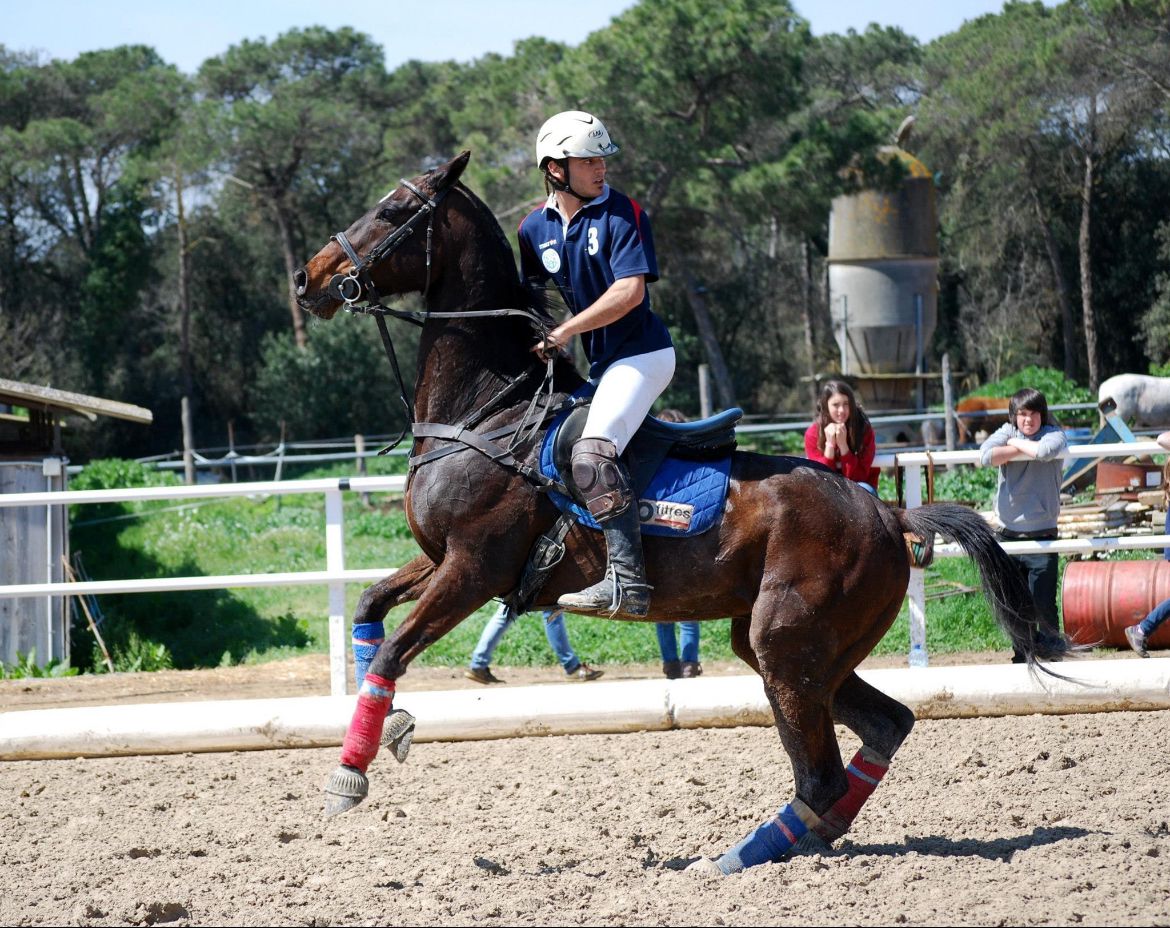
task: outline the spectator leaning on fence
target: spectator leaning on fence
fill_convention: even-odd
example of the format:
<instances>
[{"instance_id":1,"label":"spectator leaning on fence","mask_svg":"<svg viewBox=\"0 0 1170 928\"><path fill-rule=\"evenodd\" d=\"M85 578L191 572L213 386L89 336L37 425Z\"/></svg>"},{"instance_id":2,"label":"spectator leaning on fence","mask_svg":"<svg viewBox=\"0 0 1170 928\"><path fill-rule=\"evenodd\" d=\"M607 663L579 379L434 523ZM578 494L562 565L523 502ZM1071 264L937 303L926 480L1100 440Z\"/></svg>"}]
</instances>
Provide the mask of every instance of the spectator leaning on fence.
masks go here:
<instances>
[{"instance_id":1,"label":"spectator leaning on fence","mask_svg":"<svg viewBox=\"0 0 1170 928\"><path fill-rule=\"evenodd\" d=\"M994 510L1003 527L997 533L1004 541L1057 539L1063 452L1068 448L1063 431L1051 420L1046 399L1038 389L1026 388L1014 393L1009 402L1009 420L981 444L981 465L1000 467ZM1040 633L1059 634L1059 619L1056 598L1060 558L1055 554L1026 554L1017 556L1027 575L1027 581L1040 622ZM1016 650L1012 662L1023 662L1023 655Z\"/></svg>"}]
</instances>

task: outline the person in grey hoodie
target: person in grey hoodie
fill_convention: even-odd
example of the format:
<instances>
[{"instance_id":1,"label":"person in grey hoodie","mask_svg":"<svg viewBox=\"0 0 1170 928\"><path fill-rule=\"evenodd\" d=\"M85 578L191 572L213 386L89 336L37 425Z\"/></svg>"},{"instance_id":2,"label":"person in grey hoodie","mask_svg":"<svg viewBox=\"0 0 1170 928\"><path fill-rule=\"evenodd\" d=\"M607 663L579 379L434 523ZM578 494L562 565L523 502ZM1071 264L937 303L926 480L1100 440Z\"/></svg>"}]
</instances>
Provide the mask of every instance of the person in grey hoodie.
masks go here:
<instances>
[{"instance_id":1,"label":"person in grey hoodie","mask_svg":"<svg viewBox=\"0 0 1170 928\"><path fill-rule=\"evenodd\" d=\"M984 441L981 447L981 465L1000 467L994 510L1003 527L997 533L1004 541L1057 539L1063 452L1068 448L1063 431L1050 420L1046 398L1039 390L1025 388L1014 394L1009 401L1009 421ZM1039 634L1060 634L1056 597L1059 574L1059 557L1055 554L1018 555L1040 620ZM1016 650L1012 662L1023 662L1024 656Z\"/></svg>"}]
</instances>

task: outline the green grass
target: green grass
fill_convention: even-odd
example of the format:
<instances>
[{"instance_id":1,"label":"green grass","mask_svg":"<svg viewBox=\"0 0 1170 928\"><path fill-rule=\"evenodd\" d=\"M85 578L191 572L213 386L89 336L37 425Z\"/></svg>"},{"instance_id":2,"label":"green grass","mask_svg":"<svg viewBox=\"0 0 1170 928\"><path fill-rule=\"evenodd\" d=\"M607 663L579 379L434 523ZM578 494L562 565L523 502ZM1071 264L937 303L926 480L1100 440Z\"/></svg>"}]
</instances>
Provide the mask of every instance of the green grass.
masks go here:
<instances>
[{"instance_id":1,"label":"green grass","mask_svg":"<svg viewBox=\"0 0 1170 928\"><path fill-rule=\"evenodd\" d=\"M75 507L71 536L72 550L81 551L93 580L317 570L326 568L324 509L320 495L309 494L259 499L227 499L180 505L170 502ZM102 596L98 601L106 617L103 629L119 669L204 666L261 661L328 649L327 590L326 586L233 589L220 591ZM364 507L357 493L344 494L346 566L357 569L400 566L417 553L397 494L371 494L371 508ZM569 615L567 621L573 646L586 661L611 664L659 660L654 629L644 623L620 623ZM493 660L503 665L541 665L554 661L537 613L519 620L504 638ZM491 601L418 658L420 665L465 665L496 604ZM73 481L78 488L135 484L147 479L132 468L105 466L89 478ZM705 623L702 652L707 659L731 658L728 621ZM88 631L76 629L74 665L100 670ZM304 478L346 476L349 467L341 465L299 473ZM371 464L371 473L395 472L401 459L379 459ZM355 610L362 585L347 585L347 617ZM394 609L385 622L390 630L410 612L410 604Z\"/></svg>"},{"instance_id":2,"label":"green grass","mask_svg":"<svg viewBox=\"0 0 1170 928\"><path fill-rule=\"evenodd\" d=\"M323 500L318 494L255 499L225 499L178 506L174 502L73 507L72 550L81 550L93 579L110 579L319 570L326 568ZM328 649L327 587L319 585L100 597L106 619L103 629L119 669L180 668L263 661ZM418 553L396 494L372 494L372 508L365 508L356 493L344 494L346 567L393 569ZM1007 649L1009 643L996 626L981 592L927 601L927 647L933 653ZM650 625L568 616L569 637L582 660L604 664L658 661L656 637ZM520 619L503 639L493 661L497 665L542 665L554 662L538 613ZM465 665L496 603L486 605L419 657L420 665ZM972 563L962 558L941 559L927 572L929 593L937 578L977 588L978 579ZM703 623L701 652L704 660L732 659L728 620ZM874 653L905 653L910 645L906 607ZM87 629L75 628L74 666L100 670ZM993 485L967 474L946 498L981 495ZM305 477L335 477L349 474L346 464L301 474ZM370 468L375 474L401 467L401 459L378 459ZM354 611L362 586L347 585L347 618ZM387 629L393 629L410 611L406 604L387 616ZM128 480L134 475L120 473L97 480L98 486ZM96 485L79 479L74 486Z\"/></svg>"}]
</instances>

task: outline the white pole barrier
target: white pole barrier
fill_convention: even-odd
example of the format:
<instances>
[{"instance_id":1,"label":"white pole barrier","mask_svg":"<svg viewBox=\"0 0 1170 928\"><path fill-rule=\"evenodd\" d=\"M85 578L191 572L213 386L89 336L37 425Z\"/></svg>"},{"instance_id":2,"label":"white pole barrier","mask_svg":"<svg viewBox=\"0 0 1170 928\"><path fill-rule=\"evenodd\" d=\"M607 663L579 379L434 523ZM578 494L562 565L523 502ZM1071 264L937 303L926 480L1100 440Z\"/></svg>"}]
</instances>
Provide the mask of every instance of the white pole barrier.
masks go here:
<instances>
[{"instance_id":1,"label":"white pole barrier","mask_svg":"<svg viewBox=\"0 0 1170 928\"><path fill-rule=\"evenodd\" d=\"M330 676L330 692L334 697L346 694L345 582L335 580L330 582L328 589ZM329 572L335 574L344 571L344 544L343 503L341 490L336 488L325 491L326 539L326 565Z\"/></svg>"},{"instance_id":2,"label":"white pole barrier","mask_svg":"<svg viewBox=\"0 0 1170 928\"><path fill-rule=\"evenodd\" d=\"M757 675L675 681L623 681L592 684L586 702L576 684L397 694L395 704L417 716L416 742L714 727L772 726L772 714ZM353 712L356 696L332 696L35 710L0 714L0 761L168 753L339 746ZM1055 667L1077 683L1030 675L1022 665L946 667L860 671L862 679L912 708L919 719L930 719L1043 713L1047 714L1170 709L1170 659L1066 662Z\"/></svg>"},{"instance_id":3,"label":"white pole barrier","mask_svg":"<svg viewBox=\"0 0 1170 928\"><path fill-rule=\"evenodd\" d=\"M924 570L911 567L906 596L909 614L909 629L910 647L908 659L911 667L920 668L928 665L928 654L926 646L925 613L925 583ZM905 467L905 508L910 509L919 508L922 504L921 467L917 464L910 464Z\"/></svg>"}]
</instances>

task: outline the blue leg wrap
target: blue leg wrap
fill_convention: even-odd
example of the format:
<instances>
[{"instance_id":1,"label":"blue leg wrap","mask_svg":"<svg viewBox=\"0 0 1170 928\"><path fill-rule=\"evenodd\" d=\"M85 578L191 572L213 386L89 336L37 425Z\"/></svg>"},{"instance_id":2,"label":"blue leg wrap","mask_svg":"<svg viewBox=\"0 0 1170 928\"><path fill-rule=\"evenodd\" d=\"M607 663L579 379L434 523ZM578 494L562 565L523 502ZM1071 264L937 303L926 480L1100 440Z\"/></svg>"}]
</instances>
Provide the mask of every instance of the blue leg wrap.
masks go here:
<instances>
[{"instance_id":1,"label":"blue leg wrap","mask_svg":"<svg viewBox=\"0 0 1170 928\"><path fill-rule=\"evenodd\" d=\"M380 621L376 622L354 624L352 634L352 644L355 666L355 688L360 691L362 684L379 645L384 641L384 624Z\"/></svg>"},{"instance_id":2,"label":"blue leg wrap","mask_svg":"<svg viewBox=\"0 0 1170 928\"><path fill-rule=\"evenodd\" d=\"M762 863L779 861L808 830L808 826L790 803L780 810L775 817L759 826L715 862L725 876Z\"/></svg>"}]
</instances>

